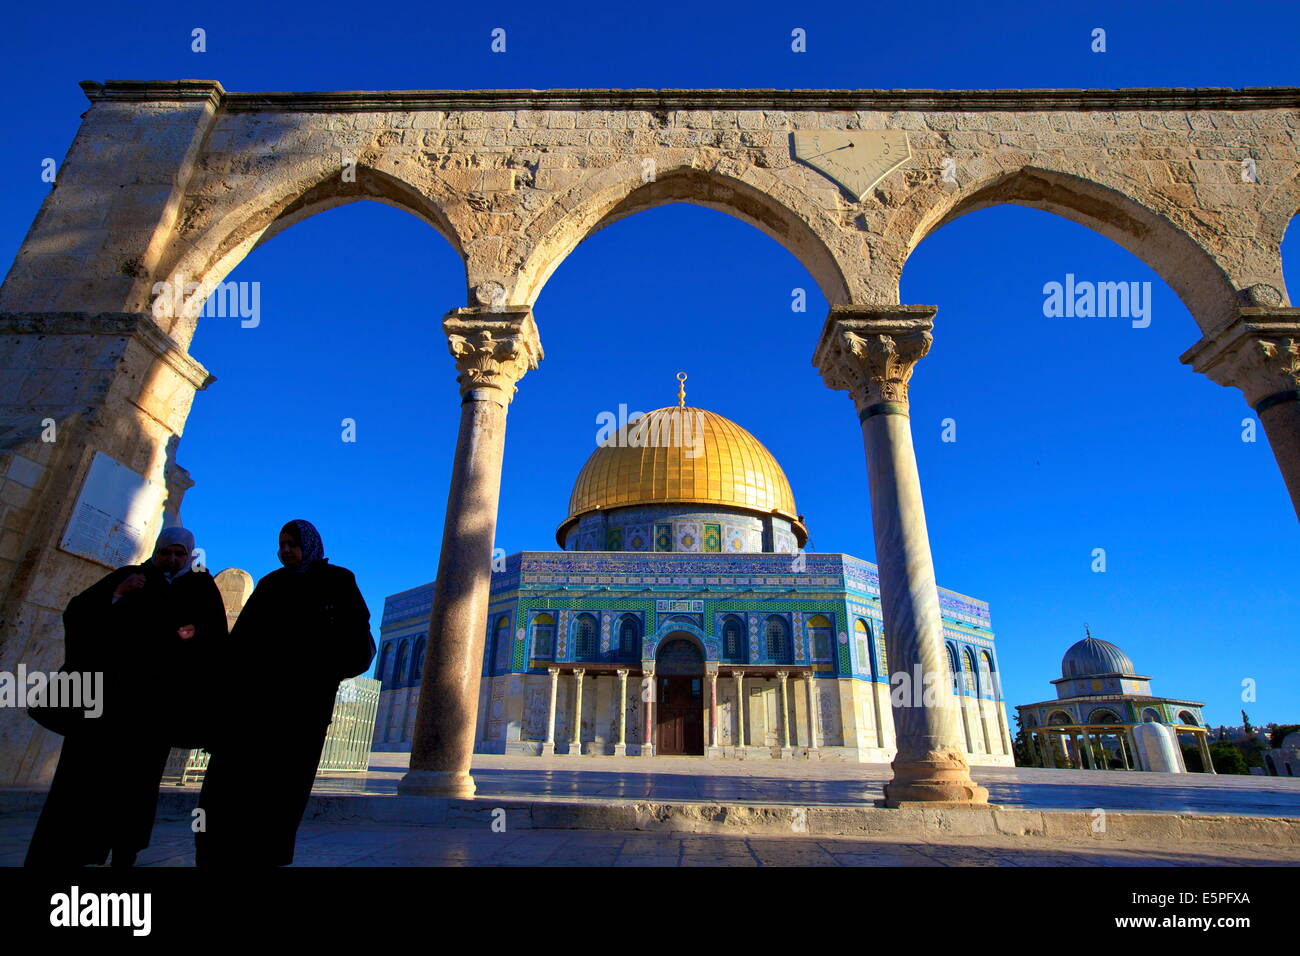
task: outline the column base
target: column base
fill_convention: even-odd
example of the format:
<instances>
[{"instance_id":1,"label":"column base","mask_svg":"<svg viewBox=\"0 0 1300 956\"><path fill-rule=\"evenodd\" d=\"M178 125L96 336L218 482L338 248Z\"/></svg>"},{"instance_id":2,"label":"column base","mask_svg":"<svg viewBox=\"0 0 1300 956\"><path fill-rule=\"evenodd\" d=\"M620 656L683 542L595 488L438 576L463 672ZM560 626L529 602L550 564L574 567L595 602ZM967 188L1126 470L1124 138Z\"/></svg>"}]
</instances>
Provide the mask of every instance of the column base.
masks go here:
<instances>
[{"instance_id":1,"label":"column base","mask_svg":"<svg viewBox=\"0 0 1300 956\"><path fill-rule=\"evenodd\" d=\"M575 756L581 756L582 751L580 742L571 742L568 749L568 755Z\"/></svg>"},{"instance_id":2,"label":"column base","mask_svg":"<svg viewBox=\"0 0 1300 956\"><path fill-rule=\"evenodd\" d=\"M540 754L542 756L553 756L555 752L555 743L552 741L547 741L542 744Z\"/></svg>"},{"instance_id":3,"label":"column base","mask_svg":"<svg viewBox=\"0 0 1300 956\"><path fill-rule=\"evenodd\" d=\"M614 756L619 757L623 757L627 756L627 745L623 743L614 745Z\"/></svg>"},{"instance_id":4,"label":"column base","mask_svg":"<svg viewBox=\"0 0 1300 956\"><path fill-rule=\"evenodd\" d=\"M645 757L651 757L655 756L654 751L654 746L651 744L642 744L640 756Z\"/></svg>"},{"instance_id":5,"label":"column base","mask_svg":"<svg viewBox=\"0 0 1300 956\"><path fill-rule=\"evenodd\" d=\"M793 749L789 747L783 747L781 750L781 760L793 760Z\"/></svg>"},{"instance_id":6,"label":"column base","mask_svg":"<svg viewBox=\"0 0 1300 956\"><path fill-rule=\"evenodd\" d=\"M720 759L724 757L724 748L710 745L706 748L704 756L708 759Z\"/></svg>"},{"instance_id":7,"label":"column base","mask_svg":"<svg viewBox=\"0 0 1300 956\"><path fill-rule=\"evenodd\" d=\"M471 775L463 771L439 771L411 770L400 781L397 788L399 795L424 796L435 796L453 798L470 798L475 795L476 786Z\"/></svg>"},{"instance_id":8,"label":"column base","mask_svg":"<svg viewBox=\"0 0 1300 956\"><path fill-rule=\"evenodd\" d=\"M933 751L918 759L903 759L897 756L892 765L894 778L884 786L884 806L894 808L917 804L934 807L988 805L988 790L972 781L967 763L959 751Z\"/></svg>"}]
</instances>

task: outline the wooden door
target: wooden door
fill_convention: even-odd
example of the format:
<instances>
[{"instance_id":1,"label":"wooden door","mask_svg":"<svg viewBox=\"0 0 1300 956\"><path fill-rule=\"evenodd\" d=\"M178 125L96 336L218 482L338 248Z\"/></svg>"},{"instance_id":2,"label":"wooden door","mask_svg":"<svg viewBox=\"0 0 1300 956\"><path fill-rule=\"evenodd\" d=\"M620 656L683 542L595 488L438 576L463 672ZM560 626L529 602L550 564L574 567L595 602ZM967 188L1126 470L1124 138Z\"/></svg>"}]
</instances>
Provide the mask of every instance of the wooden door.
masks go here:
<instances>
[{"instance_id":1,"label":"wooden door","mask_svg":"<svg viewBox=\"0 0 1300 956\"><path fill-rule=\"evenodd\" d=\"M667 676L658 678L657 727L656 752L665 755L702 755L704 751L703 728L703 677Z\"/></svg>"}]
</instances>

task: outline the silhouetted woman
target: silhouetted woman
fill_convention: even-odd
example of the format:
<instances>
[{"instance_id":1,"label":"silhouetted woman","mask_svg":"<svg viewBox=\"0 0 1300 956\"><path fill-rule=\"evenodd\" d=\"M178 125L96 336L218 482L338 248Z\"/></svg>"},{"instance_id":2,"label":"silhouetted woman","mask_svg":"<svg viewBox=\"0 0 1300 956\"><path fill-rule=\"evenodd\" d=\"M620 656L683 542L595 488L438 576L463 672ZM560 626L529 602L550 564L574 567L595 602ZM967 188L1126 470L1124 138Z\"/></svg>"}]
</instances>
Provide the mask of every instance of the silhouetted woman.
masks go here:
<instances>
[{"instance_id":1,"label":"silhouetted woman","mask_svg":"<svg viewBox=\"0 0 1300 956\"><path fill-rule=\"evenodd\" d=\"M180 526L163 529L149 561L117 569L71 600L63 616L65 635L65 674L99 674L99 713L67 707L32 712L33 717L64 738L58 766L26 857L27 866L79 866L103 863L111 855L113 867L133 866L138 852L150 844L161 780L171 746L194 747L203 725L205 658L227 638L225 609L217 586L208 571L194 566L194 535Z\"/></svg>"},{"instance_id":2,"label":"silhouetted woman","mask_svg":"<svg viewBox=\"0 0 1300 956\"><path fill-rule=\"evenodd\" d=\"M199 802L203 812L196 838L196 865L275 866L292 864L297 830L310 795L340 680L364 673L376 652L369 628L369 612L351 571L327 562L318 530L306 520L293 520L280 529L278 556L284 567L262 577L237 620L225 645L230 650L219 670L229 691L248 686L250 694L228 694L228 721L207 747L211 754Z\"/></svg>"}]
</instances>

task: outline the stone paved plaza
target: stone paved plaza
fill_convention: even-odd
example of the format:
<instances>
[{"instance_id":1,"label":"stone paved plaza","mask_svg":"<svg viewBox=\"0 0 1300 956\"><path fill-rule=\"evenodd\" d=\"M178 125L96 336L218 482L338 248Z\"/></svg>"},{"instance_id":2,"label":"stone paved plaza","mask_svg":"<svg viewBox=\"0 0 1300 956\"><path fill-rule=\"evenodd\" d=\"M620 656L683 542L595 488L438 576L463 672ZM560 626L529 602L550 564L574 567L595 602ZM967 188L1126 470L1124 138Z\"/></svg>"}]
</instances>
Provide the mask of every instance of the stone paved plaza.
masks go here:
<instances>
[{"instance_id":1,"label":"stone paved plaza","mask_svg":"<svg viewBox=\"0 0 1300 956\"><path fill-rule=\"evenodd\" d=\"M1127 842L1120 846L1065 840L1044 841L997 837L898 840L632 832L610 831L521 830L496 833L485 827L470 829L305 822L299 832L295 866L1012 866L1169 866L1174 867L1300 865L1300 847L1237 847L1191 843ZM139 866L193 866L194 852L188 817L169 816L157 822L152 846L138 857ZM20 866L36 819L36 813L0 815L0 866Z\"/></svg>"},{"instance_id":2,"label":"stone paved plaza","mask_svg":"<svg viewBox=\"0 0 1300 956\"><path fill-rule=\"evenodd\" d=\"M797 760L712 761L689 757L624 758L474 755L473 768L478 798L615 802L646 800L679 803L737 803L809 806L868 804L882 796L882 785L890 779L889 765ZM1300 778L976 767L972 776L990 791L990 801L1007 808L1137 810L1155 812L1300 817ZM408 764L408 754L373 753L369 774L335 774L318 778L316 792L393 793Z\"/></svg>"},{"instance_id":3,"label":"stone paved plaza","mask_svg":"<svg viewBox=\"0 0 1300 956\"><path fill-rule=\"evenodd\" d=\"M1300 845L1235 845L1172 838L1166 833L1138 833L1136 838L1103 841L1065 835L1031 838L1007 834L965 835L936 831L841 836L747 831L717 833L604 829L527 828L508 823L506 832L493 832L487 816L441 825L361 819L351 822L312 818L310 811L299 832L297 866L584 865L612 866L773 865L986 866L1135 866L1300 865ZM476 754L473 769L479 792L475 803L612 805L651 801L663 804L834 807L871 805L889 776L888 765L775 760L709 761L699 758L512 757ZM1300 817L1300 779L1261 777L997 768L975 768L976 781L989 788L993 801L1007 810L1107 810L1211 814L1245 817ZM317 795L375 795L406 803L394 792L407 764L406 754L374 754L367 774L331 774L317 778ZM188 812L174 799L163 799L152 845L139 859L142 866L191 866L194 860ZM11 789L0 807L0 866L20 866L38 814ZM167 783L164 797L179 797L182 789ZM198 785L186 785L191 802Z\"/></svg>"}]
</instances>

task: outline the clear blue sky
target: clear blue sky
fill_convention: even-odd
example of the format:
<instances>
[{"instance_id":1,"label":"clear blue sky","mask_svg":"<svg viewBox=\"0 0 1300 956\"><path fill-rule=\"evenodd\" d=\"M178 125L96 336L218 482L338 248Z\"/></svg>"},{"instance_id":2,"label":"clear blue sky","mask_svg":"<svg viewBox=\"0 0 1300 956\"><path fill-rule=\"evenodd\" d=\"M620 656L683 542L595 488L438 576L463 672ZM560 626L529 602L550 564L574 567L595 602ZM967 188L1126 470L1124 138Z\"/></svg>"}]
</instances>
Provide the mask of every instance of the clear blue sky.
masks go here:
<instances>
[{"instance_id":1,"label":"clear blue sky","mask_svg":"<svg viewBox=\"0 0 1300 956\"><path fill-rule=\"evenodd\" d=\"M936 233L913 255L903 279L903 302L938 304L935 346L913 378L913 424L940 584L990 601L1010 705L1050 697L1062 653L1089 626L1128 651L1158 693L1205 701L1211 723L1238 723L1242 679L1258 681L1258 701L1244 705L1254 722L1300 722L1296 555L1300 532L1267 444L1240 441L1243 400L1177 363L1199 331L1169 288L1137 259L1089 230L1034 210L1006 206L969 215ZM211 78L233 90L574 87L985 88L1295 85L1300 15L1295 4L1091 3L1040 8L998 3L793 5L708 5L610 4L594 13L558 5L316 4L305 6L10 4L0 18L0 101L5 119L0 164L0 258L7 267L49 187L38 178L43 157L63 158L86 104L77 80ZM197 399L178 456L197 481L183 509L215 567L242 566L258 577L275 567L275 531L290 516L316 521L332 559L356 570L377 622L384 595L429 581L435 572L459 404L439 317L463 303L463 271L450 246L415 219L387 207L361 202L306 220L253 253L229 278L262 283L262 326L252 331L218 318L202 325L191 349L219 380ZM765 442L785 467L818 549L873 558L860 432L848 397L825 389L809 361L826 307L801 265L766 236L721 214L679 204L626 219L584 243L557 271L536 305L547 360L524 380L510 417L498 544L508 551L552 548L573 479L592 447L599 410L670 405L678 369L688 371L690 402L733 418ZM1041 287L1065 276L1154 283L1153 323L1144 330L1115 319L1044 319ZM1300 271L1300 238L1283 247L1293 291ZM790 313L793 287L809 289L808 313ZM508 53L489 52L489 31L507 29ZM339 441L341 418L358 420L358 443ZM789 52L792 28L808 30L808 53ZM1093 27L1107 29L1108 53L1088 51ZM208 53L190 53L190 30L207 29ZM956 418L958 442L940 442L940 421ZM1105 574L1090 571L1092 548L1108 554Z\"/></svg>"}]
</instances>

